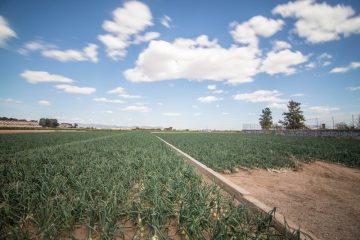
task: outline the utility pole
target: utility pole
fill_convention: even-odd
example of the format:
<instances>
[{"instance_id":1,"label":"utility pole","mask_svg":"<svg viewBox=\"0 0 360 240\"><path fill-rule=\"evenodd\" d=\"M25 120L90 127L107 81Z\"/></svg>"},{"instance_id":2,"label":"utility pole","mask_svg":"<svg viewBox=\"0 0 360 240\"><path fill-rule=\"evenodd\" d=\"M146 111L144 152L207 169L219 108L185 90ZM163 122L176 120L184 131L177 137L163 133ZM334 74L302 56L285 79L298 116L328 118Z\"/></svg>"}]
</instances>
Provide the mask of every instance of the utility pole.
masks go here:
<instances>
[{"instance_id":1,"label":"utility pole","mask_svg":"<svg viewBox=\"0 0 360 240\"><path fill-rule=\"evenodd\" d=\"M334 117L332 116L333 129L334 131L335 127L334 122Z\"/></svg>"},{"instance_id":2,"label":"utility pole","mask_svg":"<svg viewBox=\"0 0 360 240\"><path fill-rule=\"evenodd\" d=\"M352 113L352 128L354 128L355 127L354 122L354 115Z\"/></svg>"}]
</instances>

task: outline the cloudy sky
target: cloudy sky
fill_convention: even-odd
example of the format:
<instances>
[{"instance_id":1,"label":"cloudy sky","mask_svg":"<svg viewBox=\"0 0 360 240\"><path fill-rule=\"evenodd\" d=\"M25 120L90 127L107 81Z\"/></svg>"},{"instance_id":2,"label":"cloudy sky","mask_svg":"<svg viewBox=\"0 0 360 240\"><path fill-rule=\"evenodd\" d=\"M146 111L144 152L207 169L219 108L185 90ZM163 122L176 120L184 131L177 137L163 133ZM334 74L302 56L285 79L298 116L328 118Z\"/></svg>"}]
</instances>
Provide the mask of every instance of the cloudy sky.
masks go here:
<instances>
[{"instance_id":1,"label":"cloudy sky","mask_svg":"<svg viewBox=\"0 0 360 240\"><path fill-rule=\"evenodd\" d=\"M360 113L360 1L319 1L311 0L289 1L269 1L263 0L241 1L236 0L212 1L207 0L187 1L150 0L146 1L94 1L2 0L0 4L0 116L33 119L44 117L55 117L67 122L113 124L124 126L144 125L151 126L172 126L178 128L198 128L241 129L244 123L257 123L262 109L268 106L272 109L275 121L281 119L287 103L290 99L301 102L306 118L328 118L332 116L349 116Z\"/></svg>"}]
</instances>

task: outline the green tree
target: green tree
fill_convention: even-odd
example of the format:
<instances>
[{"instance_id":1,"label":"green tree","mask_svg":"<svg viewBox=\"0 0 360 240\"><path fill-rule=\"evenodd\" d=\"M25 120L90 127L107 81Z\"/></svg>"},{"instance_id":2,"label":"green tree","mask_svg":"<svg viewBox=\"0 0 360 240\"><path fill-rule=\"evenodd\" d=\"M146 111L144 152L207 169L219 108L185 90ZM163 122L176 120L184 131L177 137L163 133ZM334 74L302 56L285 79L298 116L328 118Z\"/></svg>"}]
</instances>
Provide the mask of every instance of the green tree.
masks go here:
<instances>
[{"instance_id":1,"label":"green tree","mask_svg":"<svg viewBox=\"0 0 360 240\"><path fill-rule=\"evenodd\" d=\"M260 115L259 122L261 126L262 129L267 129L271 128L272 124L273 124L272 119L272 113L270 109L271 108L266 107L266 108L262 110L262 114Z\"/></svg>"},{"instance_id":2,"label":"green tree","mask_svg":"<svg viewBox=\"0 0 360 240\"><path fill-rule=\"evenodd\" d=\"M335 126L337 130L350 130L351 128L351 126L350 126L344 122L339 122L341 123L337 123Z\"/></svg>"},{"instance_id":3,"label":"green tree","mask_svg":"<svg viewBox=\"0 0 360 240\"><path fill-rule=\"evenodd\" d=\"M43 127L46 127L46 119L45 118L41 118L39 121L39 125Z\"/></svg>"},{"instance_id":4,"label":"green tree","mask_svg":"<svg viewBox=\"0 0 360 240\"><path fill-rule=\"evenodd\" d=\"M301 103L290 100L287 105L288 109L288 112L284 112L283 114L284 118L284 121L281 122L286 129L301 129L305 127L304 123L305 119L303 113L303 112L300 107Z\"/></svg>"},{"instance_id":5,"label":"green tree","mask_svg":"<svg viewBox=\"0 0 360 240\"><path fill-rule=\"evenodd\" d=\"M45 118L41 118L39 122L39 125L43 126L41 127L46 127L55 128L59 126L59 124L57 120L58 119L51 119Z\"/></svg>"}]
</instances>

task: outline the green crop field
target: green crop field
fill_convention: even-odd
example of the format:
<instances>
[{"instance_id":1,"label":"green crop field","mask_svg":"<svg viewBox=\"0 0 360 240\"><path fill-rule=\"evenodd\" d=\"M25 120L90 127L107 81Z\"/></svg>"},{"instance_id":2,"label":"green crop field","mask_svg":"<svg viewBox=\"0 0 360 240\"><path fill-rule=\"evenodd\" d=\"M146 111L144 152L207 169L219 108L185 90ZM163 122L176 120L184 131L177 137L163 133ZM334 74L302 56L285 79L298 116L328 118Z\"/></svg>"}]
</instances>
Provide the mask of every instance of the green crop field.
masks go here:
<instances>
[{"instance_id":1,"label":"green crop field","mask_svg":"<svg viewBox=\"0 0 360 240\"><path fill-rule=\"evenodd\" d=\"M195 158L216 171L230 170L240 166L251 168L257 167L262 168L278 168L287 167L291 168L296 167L298 160L305 161L322 160L347 165L347 166L360 167L360 141L356 140L329 138L301 137L285 136L259 135L255 135L236 133L158 133L157 135Z\"/></svg>"},{"instance_id":2,"label":"green crop field","mask_svg":"<svg viewBox=\"0 0 360 240\"><path fill-rule=\"evenodd\" d=\"M216 186L205 184L193 168L150 133L134 132L106 132L51 133L0 135L0 183L1 187L0 202L0 239L74 239L78 238L115 239L214 239L297 239L298 236L282 236L271 227L272 215L264 216L250 215L245 205L235 205L230 197L221 192Z\"/></svg>"}]
</instances>

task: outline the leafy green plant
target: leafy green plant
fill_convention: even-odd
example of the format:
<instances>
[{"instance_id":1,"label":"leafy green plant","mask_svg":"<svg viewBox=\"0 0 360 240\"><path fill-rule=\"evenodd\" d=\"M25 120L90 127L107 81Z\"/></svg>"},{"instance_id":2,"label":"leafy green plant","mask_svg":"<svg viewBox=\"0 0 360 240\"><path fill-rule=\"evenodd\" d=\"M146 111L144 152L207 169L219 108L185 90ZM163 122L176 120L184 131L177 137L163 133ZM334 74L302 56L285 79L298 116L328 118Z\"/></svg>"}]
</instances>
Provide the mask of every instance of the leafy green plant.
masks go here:
<instances>
[{"instance_id":1,"label":"leafy green plant","mask_svg":"<svg viewBox=\"0 0 360 240\"><path fill-rule=\"evenodd\" d=\"M170 134L162 133L158 133L157 135L199 160L209 167L217 171L230 170L238 167L257 168L293 168L297 166L295 160L310 161L321 160L343 164L349 166L360 167L360 141L356 140L329 138L302 137L288 136L259 135L231 133L174 133Z\"/></svg>"},{"instance_id":2,"label":"leafy green plant","mask_svg":"<svg viewBox=\"0 0 360 240\"><path fill-rule=\"evenodd\" d=\"M221 194L216 186L205 184L193 168L150 133L136 132L121 133L115 132L95 132L93 133L56 134L50 135L36 134L30 139L27 135L1 136L1 147L8 150L1 149L5 154L0 155L0 182L1 186L0 203L0 238L28 239L26 238L47 239L79 238L82 230L86 232L84 237L99 239L129 238L136 239L169 239L177 236L186 239L290 239L279 234L272 228L268 216L251 216L244 205L234 205L231 198ZM17 144L25 147L19 152L20 147L12 147ZM50 143L44 146L45 142Z\"/></svg>"}]
</instances>

